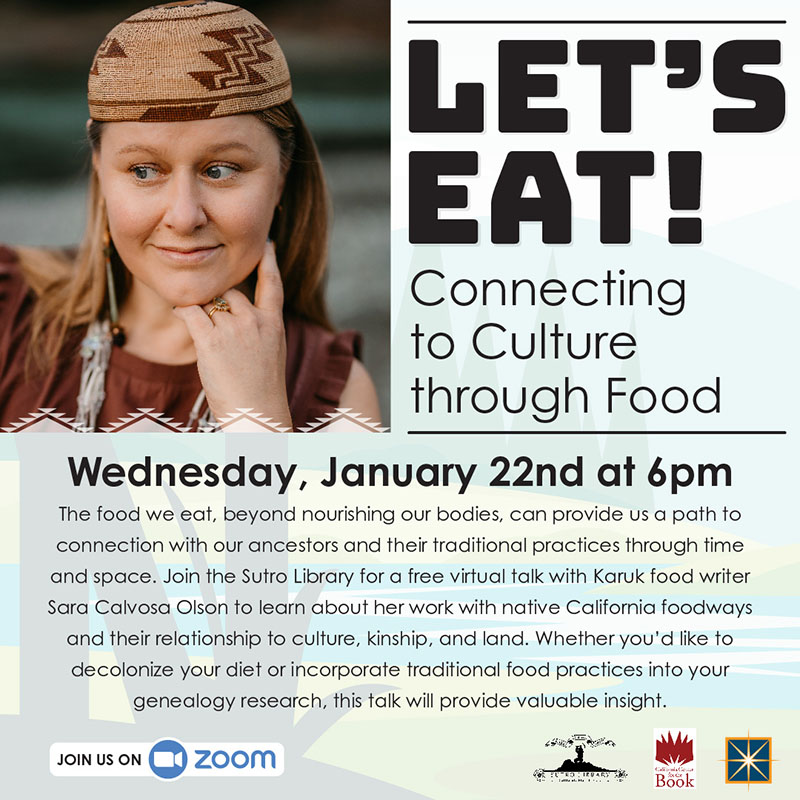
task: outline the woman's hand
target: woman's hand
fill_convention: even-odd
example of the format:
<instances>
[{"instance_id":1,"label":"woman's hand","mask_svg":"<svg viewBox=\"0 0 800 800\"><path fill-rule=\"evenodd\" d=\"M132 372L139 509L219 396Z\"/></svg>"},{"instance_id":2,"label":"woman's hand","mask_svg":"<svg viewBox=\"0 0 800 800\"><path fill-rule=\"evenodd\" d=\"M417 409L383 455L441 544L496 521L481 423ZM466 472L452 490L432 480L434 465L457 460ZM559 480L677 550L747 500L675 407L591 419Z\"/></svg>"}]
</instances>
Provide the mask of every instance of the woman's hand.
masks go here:
<instances>
[{"instance_id":1,"label":"woman's hand","mask_svg":"<svg viewBox=\"0 0 800 800\"><path fill-rule=\"evenodd\" d=\"M282 313L283 303L283 289L272 241L268 241L258 269L254 300L252 304L240 291L231 288L222 295L230 307L230 311L217 310L210 318L208 312L214 305L177 307L174 311L185 323L195 344L198 370L210 409L218 420L240 408L249 408L282 426L292 427L285 381L286 344Z\"/></svg>"}]
</instances>

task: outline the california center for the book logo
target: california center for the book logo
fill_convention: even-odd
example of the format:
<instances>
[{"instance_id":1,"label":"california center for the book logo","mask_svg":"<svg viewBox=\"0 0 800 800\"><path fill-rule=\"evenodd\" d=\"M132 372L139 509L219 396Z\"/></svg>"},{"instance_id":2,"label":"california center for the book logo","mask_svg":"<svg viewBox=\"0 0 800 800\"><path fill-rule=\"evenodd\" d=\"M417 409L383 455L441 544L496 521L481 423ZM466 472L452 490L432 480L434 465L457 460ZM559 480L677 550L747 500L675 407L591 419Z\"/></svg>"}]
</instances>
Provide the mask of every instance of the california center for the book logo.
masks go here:
<instances>
[{"instance_id":1,"label":"california center for the book logo","mask_svg":"<svg viewBox=\"0 0 800 800\"><path fill-rule=\"evenodd\" d=\"M564 759L560 765L550 769L539 768L532 774L539 782L578 782L609 783L613 781L621 782L627 778L627 771L617 768L607 767L605 748L614 748L616 743L604 737L595 739L584 733L574 734L567 739L554 738L545 743L545 747L560 747L574 750L574 757ZM594 761L602 761L602 765L595 764ZM590 757L587 751L595 750ZM602 752L596 748L603 748Z\"/></svg>"},{"instance_id":2,"label":"california center for the book logo","mask_svg":"<svg viewBox=\"0 0 800 800\"><path fill-rule=\"evenodd\" d=\"M725 741L725 784L746 784L749 790L750 785L763 784L772 784L771 763L776 760L772 758L772 737L751 737L748 731L747 737L727 737Z\"/></svg>"},{"instance_id":3,"label":"california center for the book logo","mask_svg":"<svg viewBox=\"0 0 800 800\"><path fill-rule=\"evenodd\" d=\"M696 729L656 728L654 732L654 789L696 789Z\"/></svg>"}]
</instances>

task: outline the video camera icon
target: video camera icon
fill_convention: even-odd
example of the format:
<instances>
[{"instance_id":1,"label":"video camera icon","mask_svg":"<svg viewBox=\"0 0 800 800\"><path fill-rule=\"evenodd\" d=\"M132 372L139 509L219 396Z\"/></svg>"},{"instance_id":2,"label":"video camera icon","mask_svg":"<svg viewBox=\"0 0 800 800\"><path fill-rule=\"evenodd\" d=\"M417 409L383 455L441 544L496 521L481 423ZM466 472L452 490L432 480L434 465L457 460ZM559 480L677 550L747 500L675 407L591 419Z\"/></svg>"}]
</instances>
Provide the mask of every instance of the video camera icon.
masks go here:
<instances>
[{"instance_id":1,"label":"video camera icon","mask_svg":"<svg viewBox=\"0 0 800 800\"><path fill-rule=\"evenodd\" d=\"M187 767L187 753L182 744L176 740L168 739L162 739L155 743L149 752L149 764L152 771L157 777L163 780L172 780L179 777Z\"/></svg>"}]
</instances>

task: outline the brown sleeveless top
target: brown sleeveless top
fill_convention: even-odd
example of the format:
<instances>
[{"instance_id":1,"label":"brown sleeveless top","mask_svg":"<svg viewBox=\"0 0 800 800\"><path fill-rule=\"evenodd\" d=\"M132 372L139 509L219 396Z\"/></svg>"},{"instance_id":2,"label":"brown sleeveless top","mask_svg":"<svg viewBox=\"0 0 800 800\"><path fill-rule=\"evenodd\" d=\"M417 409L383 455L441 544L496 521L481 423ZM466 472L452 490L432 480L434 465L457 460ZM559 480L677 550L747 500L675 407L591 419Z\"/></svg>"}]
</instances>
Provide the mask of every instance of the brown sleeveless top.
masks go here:
<instances>
[{"instance_id":1,"label":"brown sleeveless top","mask_svg":"<svg viewBox=\"0 0 800 800\"><path fill-rule=\"evenodd\" d=\"M31 417L42 410L72 420L76 414L82 362L78 350L86 329L76 330L64 347L65 355L45 374L33 371L26 376L25 363L30 334L30 315L35 299L22 274L14 251L0 245L0 429L6 429ZM333 332L288 314L284 319L287 342L286 382L291 415L295 428L307 427L337 407L354 358L360 353L360 336L354 331ZM150 409L179 425L185 425L202 387L195 364L169 365L147 361L114 346L106 375L105 388L106 396L98 421L98 428L106 428L123 422L140 409Z\"/></svg>"}]
</instances>

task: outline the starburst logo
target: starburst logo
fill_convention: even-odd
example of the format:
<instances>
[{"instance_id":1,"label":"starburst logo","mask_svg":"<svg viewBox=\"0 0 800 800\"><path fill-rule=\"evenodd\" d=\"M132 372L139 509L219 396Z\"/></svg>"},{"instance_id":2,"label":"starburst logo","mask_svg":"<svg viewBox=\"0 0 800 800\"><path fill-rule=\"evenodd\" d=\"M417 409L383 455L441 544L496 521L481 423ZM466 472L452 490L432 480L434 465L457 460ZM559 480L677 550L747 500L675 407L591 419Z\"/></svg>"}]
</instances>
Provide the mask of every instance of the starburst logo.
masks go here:
<instances>
[{"instance_id":1,"label":"starburst logo","mask_svg":"<svg viewBox=\"0 0 800 800\"><path fill-rule=\"evenodd\" d=\"M726 737L725 755L726 783L747 784L748 788L752 784L770 784L772 780L771 765L773 761L770 737L751 737L748 731L747 737Z\"/></svg>"}]
</instances>

